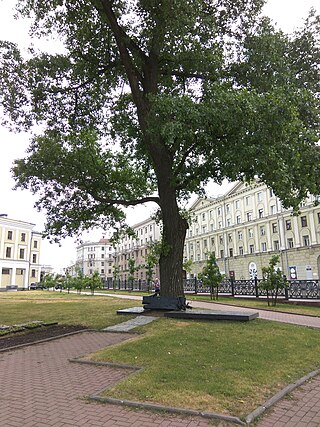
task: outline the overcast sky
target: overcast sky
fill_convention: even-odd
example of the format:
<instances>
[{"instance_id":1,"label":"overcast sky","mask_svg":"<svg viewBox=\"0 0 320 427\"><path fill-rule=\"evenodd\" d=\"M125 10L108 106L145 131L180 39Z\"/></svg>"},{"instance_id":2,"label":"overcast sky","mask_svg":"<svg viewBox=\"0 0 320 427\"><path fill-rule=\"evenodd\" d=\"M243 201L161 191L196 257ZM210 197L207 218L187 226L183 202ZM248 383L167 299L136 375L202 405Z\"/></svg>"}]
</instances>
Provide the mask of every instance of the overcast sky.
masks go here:
<instances>
[{"instance_id":1,"label":"overcast sky","mask_svg":"<svg viewBox=\"0 0 320 427\"><path fill-rule=\"evenodd\" d=\"M7 213L8 217L34 223L37 231L42 231L45 219L43 214L37 212L33 207L36 198L27 191L12 190L14 184L10 170L14 159L22 158L28 146L29 136L25 134L16 134L10 133L5 129L0 127L0 180L1 184L0 213ZM320 11L320 0L268 0L265 9L265 14L269 16L286 32L290 32L300 25L312 6ZM0 0L0 39L15 42L25 47L29 45L28 28L28 23L24 21L14 21L12 9L16 0ZM75 244L73 238L62 241L61 246L44 241L42 246L41 263L53 265L57 272L75 260ZM133 224L146 219L149 215L150 208L145 207L129 211L129 223ZM85 236L83 240L97 240L102 236L102 231L94 231ZM221 194L225 188L214 187L214 195Z\"/></svg>"}]
</instances>

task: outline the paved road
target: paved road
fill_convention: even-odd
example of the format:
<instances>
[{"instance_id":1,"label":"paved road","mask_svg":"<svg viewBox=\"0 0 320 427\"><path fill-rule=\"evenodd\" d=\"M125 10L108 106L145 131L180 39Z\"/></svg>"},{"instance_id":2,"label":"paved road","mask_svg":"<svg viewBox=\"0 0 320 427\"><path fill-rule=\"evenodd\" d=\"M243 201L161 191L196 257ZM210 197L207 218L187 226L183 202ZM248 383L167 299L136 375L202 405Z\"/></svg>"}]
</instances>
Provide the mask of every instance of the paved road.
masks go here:
<instances>
[{"instance_id":1,"label":"paved road","mask_svg":"<svg viewBox=\"0 0 320 427\"><path fill-rule=\"evenodd\" d=\"M209 427L208 421L198 418L188 418L169 415L162 415L146 411L138 411L115 405L94 403L86 401L84 397L98 392L126 377L130 371L112 367L101 367L71 363L67 360L122 341L134 335L98 332L85 332L71 336L6 352L0 353L0 427L56 427L77 426L108 427L112 426L131 427Z\"/></svg>"}]
</instances>

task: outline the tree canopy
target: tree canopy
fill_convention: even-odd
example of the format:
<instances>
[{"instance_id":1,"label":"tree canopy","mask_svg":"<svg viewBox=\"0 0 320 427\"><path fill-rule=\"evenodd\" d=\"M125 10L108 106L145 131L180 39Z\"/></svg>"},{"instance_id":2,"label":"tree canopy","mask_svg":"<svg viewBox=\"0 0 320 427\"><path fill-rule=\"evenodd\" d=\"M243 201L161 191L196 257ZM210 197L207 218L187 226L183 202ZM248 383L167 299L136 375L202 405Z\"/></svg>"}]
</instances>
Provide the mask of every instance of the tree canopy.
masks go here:
<instances>
[{"instance_id":1,"label":"tree canopy","mask_svg":"<svg viewBox=\"0 0 320 427\"><path fill-rule=\"evenodd\" d=\"M94 226L113 226L126 219L122 208L152 201L159 206L163 223L163 236L167 249L160 259L160 271L163 295L182 294L182 257L184 240L188 224L178 205L193 192L201 192L210 178L219 184L226 178L230 180L249 180L259 178L273 189L286 206L296 207L308 193L319 194L319 34L320 19L312 9L302 28L290 36L276 29L268 18L261 16L263 0L77 0L17 0L17 14L34 20L31 32L34 37L56 37L63 43L64 51L57 54L50 54L33 49L24 57L16 45L4 41L0 42L0 101L8 123L15 130L35 129L27 157L16 161L13 171L18 187L28 188L39 196L37 207L47 211L46 234L55 237L64 237Z\"/></svg>"}]
</instances>

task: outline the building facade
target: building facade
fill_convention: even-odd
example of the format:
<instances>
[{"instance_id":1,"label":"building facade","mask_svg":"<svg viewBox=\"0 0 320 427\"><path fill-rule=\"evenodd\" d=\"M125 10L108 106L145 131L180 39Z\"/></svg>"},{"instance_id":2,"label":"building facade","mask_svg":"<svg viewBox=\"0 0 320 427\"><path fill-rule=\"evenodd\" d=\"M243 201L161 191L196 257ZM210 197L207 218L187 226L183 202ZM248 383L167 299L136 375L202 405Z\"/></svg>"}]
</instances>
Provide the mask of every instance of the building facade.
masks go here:
<instances>
[{"instance_id":1,"label":"building facade","mask_svg":"<svg viewBox=\"0 0 320 427\"><path fill-rule=\"evenodd\" d=\"M160 228L154 219L149 218L131 227L134 232L134 236L125 236L115 249L114 260L114 264L118 271L118 276L121 281L128 280L130 275L129 270L129 258L133 259L135 268L134 276L136 280L140 280L145 281L147 278L147 272L145 266L147 257L150 250L150 246L155 242L160 241ZM156 265L153 272L154 277L159 276L159 267Z\"/></svg>"},{"instance_id":2,"label":"building facade","mask_svg":"<svg viewBox=\"0 0 320 427\"><path fill-rule=\"evenodd\" d=\"M85 242L78 246L76 250L76 261L75 268L71 267L68 270L68 274L75 275L78 268L85 276L91 276L96 270L100 275L103 280L111 279L113 276L114 249L109 239L102 238L97 242Z\"/></svg>"},{"instance_id":3,"label":"building facade","mask_svg":"<svg viewBox=\"0 0 320 427\"><path fill-rule=\"evenodd\" d=\"M262 266L267 266L272 255L276 254L280 256L279 267L289 279L318 280L320 276L320 207L315 204L315 197L309 197L300 207L300 215L294 216L292 210L284 209L280 201L266 185L259 183L252 185L247 185L243 183L236 183L232 189L224 195L216 198L209 199L198 199L190 209L192 219L187 234L184 257L193 262L190 277L196 276L201 272L209 252L214 252L221 272L236 279L247 279L255 277L262 278Z\"/></svg>"},{"instance_id":4,"label":"building facade","mask_svg":"<svg viewBox=\"0 0 320 427\"><path fill-rule=\"evenodd\" d=\"M41 270L40 259L40 253L42 237L40 233L33 230L35 225L33 224L17 220L10 219L5 215L0 215L0 290L3 291L11 288L28 289L31 283L35 283L40 281Z\"/></svg>"}]
</instances>

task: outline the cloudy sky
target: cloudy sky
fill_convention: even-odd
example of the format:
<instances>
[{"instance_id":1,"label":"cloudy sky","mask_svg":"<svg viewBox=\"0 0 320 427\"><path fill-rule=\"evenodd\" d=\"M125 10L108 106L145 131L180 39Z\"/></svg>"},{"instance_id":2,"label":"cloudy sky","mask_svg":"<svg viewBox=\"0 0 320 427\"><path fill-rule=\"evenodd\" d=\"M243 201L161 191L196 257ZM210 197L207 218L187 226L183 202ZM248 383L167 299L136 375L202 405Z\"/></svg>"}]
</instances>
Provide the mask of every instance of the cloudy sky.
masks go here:
<instances>
[{"instance_id":1,"label":"cloudy sky","mask_svg":"<svg viewBox=\"0 0 320 427\"><path fill-rule=\"evenodd\" d=\"M37 231L42 231L45 219L43 214L36 211L33 206L36 198L27 191L12 190L14 184L10 170L14 159L22 158L28 146L29 136L25 134L16 134L10 133L5 129L0 127L0 195L0 213L6 213L10 218L35 223ZM265 9L265 14L269 16L286 32L290 32L300 24L312 6L320 12L320 5L319 0L268 0ZM0 39L15 42L24 47L28 46L30 40L28 36L28 21L14 21L13 16L13 7L16 0L0 0L1 13L0 18ZM70 238L63 241L60 246L51 244L47 241L43 242L41 260L42 264L49 264L54 266L57 272L75 259L75 242ZM149 210L146 206L135 210L131 209L128 213L129 223L133 224L148 218ZM101 236L101 231L96 230L84 236L84 240L98 240ZM223 192L224 188L213 187L214 195Z\"/></svg>"}]
</instances>

